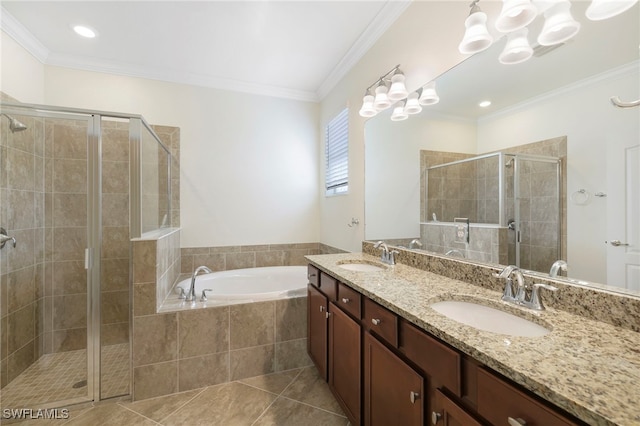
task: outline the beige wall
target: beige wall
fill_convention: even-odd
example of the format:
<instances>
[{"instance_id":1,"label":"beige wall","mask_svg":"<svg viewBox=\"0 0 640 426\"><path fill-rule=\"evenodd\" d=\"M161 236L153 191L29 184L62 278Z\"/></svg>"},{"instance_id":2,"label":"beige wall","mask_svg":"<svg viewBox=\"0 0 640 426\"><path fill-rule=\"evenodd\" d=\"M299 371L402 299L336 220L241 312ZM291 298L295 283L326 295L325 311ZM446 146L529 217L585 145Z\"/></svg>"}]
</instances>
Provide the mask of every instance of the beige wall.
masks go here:
<instances>
[{"instance_id":1,"label":"beige wall","mask_svg":"<svg viewBox=\"0 0 640 426\"><path fill-rule=\"evenodd\" d=\"M34 57L3 31L0 31L0 56L1 60L0 73L0 91L24 103L35 103L39 104L44 103L44 78L45 66Z\"/></svg>"}]
</instances>

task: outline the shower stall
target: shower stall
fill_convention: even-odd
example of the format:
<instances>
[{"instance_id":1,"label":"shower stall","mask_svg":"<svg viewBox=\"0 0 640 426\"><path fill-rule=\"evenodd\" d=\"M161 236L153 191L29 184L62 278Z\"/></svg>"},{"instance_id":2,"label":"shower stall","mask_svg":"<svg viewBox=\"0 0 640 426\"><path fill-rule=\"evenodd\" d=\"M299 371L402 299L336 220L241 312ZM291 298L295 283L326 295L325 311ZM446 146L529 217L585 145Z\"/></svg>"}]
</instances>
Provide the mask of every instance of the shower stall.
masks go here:
<instances>
[{"instance_id":1,"label":"shower stall","mask_svg":"<svg viewBox=\"0 0 640 426\"><path fill-rule=\"evenodd\" d=\"M470 259L493 263L517 265L523 269L548 272L554 261L563 258L562 240L562 171L560 158L538 155L497 152L448 162L423 168L424 192L421 198L421 238L426 250L457 255Z\"/></svg>"},{"instance_id":2,"label":"shower stall","mask_svg":"<svg viewBox=\"0 0 640 426\"><path fill-rule=\"evenodd\" d=\"M135 115L3 102L0 106L0 226L7 242L0 250L0 366L1 406L6 409L59 407L80 402L95 401L129 394L131 379L131 264L130 241L144 232L171 225L171 153L143 117Z\"/></svg>"}]
</instances>

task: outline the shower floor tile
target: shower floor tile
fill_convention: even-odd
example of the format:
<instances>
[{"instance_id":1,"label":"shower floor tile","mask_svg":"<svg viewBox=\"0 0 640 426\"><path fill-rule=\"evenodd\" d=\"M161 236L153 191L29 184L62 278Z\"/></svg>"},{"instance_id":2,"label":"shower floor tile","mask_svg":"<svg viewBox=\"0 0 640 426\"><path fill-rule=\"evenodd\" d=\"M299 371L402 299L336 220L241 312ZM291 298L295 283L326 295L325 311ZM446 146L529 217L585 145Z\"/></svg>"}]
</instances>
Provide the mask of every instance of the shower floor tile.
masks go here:
<instances>
[{"instance_id":1,"label":"shower floor tile","mask_svg":"<svg viewBox=\"0 0 640 426\"><path fill-rule=\"evenodd\" d=\"M0 396L0 405L4 408L33 408L57 401L79 398L87 396L87 356L86 349L43 355L19 376L2 389ZM129 344L124 344L105 346L102 351L103 375L102 392L109 396L125 395L129 393Z\"/></svg>"}]
</instances>

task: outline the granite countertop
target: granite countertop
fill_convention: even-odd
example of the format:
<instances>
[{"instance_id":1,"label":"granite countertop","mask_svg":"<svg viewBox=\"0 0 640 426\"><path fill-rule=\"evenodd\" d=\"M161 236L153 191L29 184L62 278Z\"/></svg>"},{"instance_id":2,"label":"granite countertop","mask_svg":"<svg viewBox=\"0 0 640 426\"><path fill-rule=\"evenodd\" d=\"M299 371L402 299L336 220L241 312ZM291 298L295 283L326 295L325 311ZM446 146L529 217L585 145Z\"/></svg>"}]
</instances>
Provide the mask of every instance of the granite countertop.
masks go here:
<instances>
[{"instance_id":1,"label":"granite countertop","mask_svg":"<svg viewBox=\"0 0 640 426\"><path fill-rule=\"evenodd\" d=\"M379 258L363 253L338 254L305 256L311 263L373 300L531 391L591 425L640 425L640 333L553 309L537 312L500 301L501 294L475 285L452 279L401 264L387 267L384 271L366 272L351 271L337 266L346 261L380 264ZM432 303L445 300L475 301L511 312L543 325L552 330L549 334L539 337L517 337L482 331L447 318L429 307Z\"/></svg>"}]
</instances>

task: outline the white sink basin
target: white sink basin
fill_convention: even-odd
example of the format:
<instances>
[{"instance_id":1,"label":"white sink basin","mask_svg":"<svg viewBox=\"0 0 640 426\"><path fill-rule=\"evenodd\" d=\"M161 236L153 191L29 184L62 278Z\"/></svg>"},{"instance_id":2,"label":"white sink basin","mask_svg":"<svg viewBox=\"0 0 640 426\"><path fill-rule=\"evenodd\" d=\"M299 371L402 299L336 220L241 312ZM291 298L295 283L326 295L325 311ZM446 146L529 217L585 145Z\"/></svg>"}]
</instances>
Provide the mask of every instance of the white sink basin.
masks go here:
<instances>
[{"instance_id":1,"label":"white sink basin","mask_svg":"<svg viewBox=\"0 0 640 426\"><path fill-rule=\"evenodd\" d=\"M475 303L460 301L445 301L434 303L430 305L431 308L453 320L478 329L485 331L513 336L532 337L536 337L546 335L551 331L543 326L528 320L501 310Z\"/></svg>"},{"instance_id":2,"label":"white sink basin","mask_svg":"<svg viewBox=\"0 0 640 426\"><path fill-rule=\"evenodd\" d=\"M367 272L382 271L386 269L381 266L376 265L367 263L345 263L337 265L344 269L352 271Z\"/></svg>"}]
</instances>

